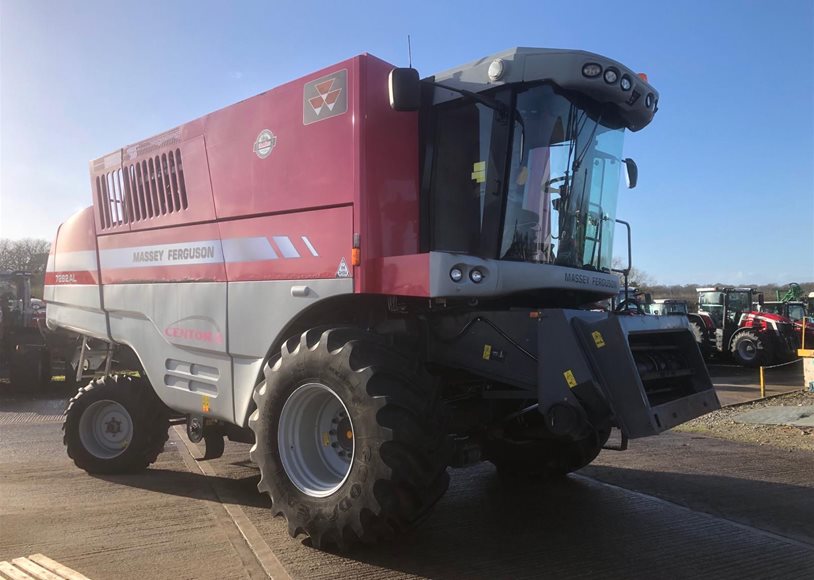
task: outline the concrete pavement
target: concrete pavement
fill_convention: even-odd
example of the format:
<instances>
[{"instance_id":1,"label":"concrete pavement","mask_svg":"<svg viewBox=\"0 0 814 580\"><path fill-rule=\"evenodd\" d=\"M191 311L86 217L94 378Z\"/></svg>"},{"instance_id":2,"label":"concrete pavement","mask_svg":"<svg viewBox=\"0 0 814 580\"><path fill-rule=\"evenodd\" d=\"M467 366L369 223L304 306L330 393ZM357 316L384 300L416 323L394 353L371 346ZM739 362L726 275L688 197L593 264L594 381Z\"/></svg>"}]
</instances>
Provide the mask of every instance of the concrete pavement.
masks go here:
<instances>
[{"instance_id":1,"label":"concrete pavement","mask_svg":"<svg viewBox=\"0 0 814 580\"><path fill-rule=\"evenodd\" d=\"M239 506L291 578L406 578L525 578L554 577L695 578L702 574L718 578L811 577L814 573L814 505L810 500L813 484L805 474L814 472L814 454L783 454L767 449L675 433L633 442L628 453L604 451L595 464L561 482L539 487L506 488L488 464L452 471L452 487L423 525L394 543L361 547L346 556L317 551L288 537L283 520L271 516L268 500L256 493L257 470L248 460L248 445L229 443L224 457L207 463L211 476L191 471L184 459L185 449L174 436L156 465L142 475L94 477L77 470L63 452L58 423L0 424L0 560L41 552L91 578L259 578L267 575L221 502Z\"/></svg>"}]
</instances>

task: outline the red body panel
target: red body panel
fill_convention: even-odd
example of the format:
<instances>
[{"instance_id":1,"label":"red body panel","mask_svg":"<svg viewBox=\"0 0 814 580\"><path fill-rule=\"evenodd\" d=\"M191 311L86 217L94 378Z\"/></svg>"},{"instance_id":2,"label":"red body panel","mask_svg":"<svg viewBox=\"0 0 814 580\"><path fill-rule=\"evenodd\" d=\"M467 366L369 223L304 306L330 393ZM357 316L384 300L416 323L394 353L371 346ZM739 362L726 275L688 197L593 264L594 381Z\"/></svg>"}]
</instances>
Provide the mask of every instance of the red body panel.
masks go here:
<instances>
[{"instance_id":1,"label":"red body panel","mask_svg":"<svg viewBox=\"0 0 814 580\"><path fill-rule=\"evenodd\" d=\"M350 275L352 230L352 207L337 208L222 222L220 228L226 259L226 273L229 281L318 279L337 277L343 259Z\"/></svg>"},{"instance_id":2,"label":"red body panel","mask_svg":"<svg viewBox=\"0 0 814 580\"><path fill-rule=\"evenodd\" d=\"M45 275L45 285L90 285L99 283L98 264L95 257L96 249L96 233L93 208L88 207L75 214L59 227L57 238L51 248L52 257L49 258L49 267Z\"/></svg>"},{"instance_id":3,"label":"red body panel","mask_svg":"<svg viewBox=\"0 0 814 580\"><path fill-rule=\"evenodd\" d=\"M740 326L747 328L764 328L767 322L791 322L786 318L777 314L755 311L751 311L744 315Z\"/></svg>"},{"instance_id":4,"label":"red body panel","mask_svg":"<svg viewBox=\"0 0 814 580\"><path fill-rule=\"evenodd\" d=\"M395 111L389 106L388 75L394 66L368 55L362 55L261 94L105 156L91 163L91 179L94 196L93 221L87 225L98 232L102 284L161 282L284 280L353 276L355 292L429 296L429 259L419 254L418 113ZM362 263L352 266L351 248L357 235Z\"/></svg>"},{"instance_id":5,"label":"red body panel","mask_svg":"<svg viewBox=\"0 0 814 580\"><path fill-rule=\"evenodd\" d=\"M157 229L147 233L131 232L99 237L99 246L102 284L163 282L226 282L226 273L220 246L219 231L216 223L197 225ZM192 245L207 248L213 248L212 260L204 260L197 264L183 263L172 266L169 252L175 246ZM146 260L138 262L137 253L148 252Z\"/></svg>"},{"instance_id":6,"label":"red body panel","mask_svg":"<svg viewBox=\"0 0 814 580\"><path fill-rule=\"evenodd\" d=\"M356 113L359 57L263 93L207 116L204 121L217 216L221 219L296 211L327 206L351 204L354 200L354 167L357 162L353 143ZM310 105L304 101L304 84L329 73L342 70L348 70L346 90L350 92L347 112L307 125L303 125L303 108ZM253 152L253 146L263 130L270 130L277 139L268 157L262 158Z\"/></svg>"},{"instance_id":7,"label":"red body panel","mask_svg":"<svg viewBox=\"0 0 814 580\"><path fill-rule=\"evenodd\" d=\"M379 258L367 261L365 266L367 275L366 280L368 286L376 289L377 293L392 295L425 297L430 295L429 264L429 254L413 254L415 255Z\"/></svg>"},{"instance_id":8,"label":"red body panel","mask_svg":"<svg viewBox=\"0 0 814 580\"><path fill-rule=\"evenodd\" d=\"M62 270L58 272L45 272L44 285L64 285L68 284L79 285L93 285L98 284L98 278L95 272L84 270Z\"/></svg>"},{"instance_id":9,"label":"red body panel","mask_svg":"<svg viewBox=\"0 0 814 580\"><path fill-rule=\"evenodd\" d=\"M93 217L93 208L87 207L73 215L61 225L55 245L52 248L52 253L71 252L92 250L96 250L96 230Z\"/></svg>"},{"instance_id":10,"label":"red body panel","mask_svg":"<svg viewBox=\"0 0 814 580\"><path fill-rule=\"evenodd\" d=\"M361 85L360 150L359 222L356 231L361 232L361 244L363 267L359 269L356 285L357 292L382 293L391 294L394 287L380 285L388 280L377 275L368 276L367 261L384 257L419 254L419 207L418 112L396 112L389 106L388 77L392 65L371 57L366 57ZM429 275L429 261L425 259L390 261L387 269L398 278L411 278L414 282L410 285L414 292ZM429 295L428 283L423 285L427 293L418 295Z\"/></svg>"}]
</instances>

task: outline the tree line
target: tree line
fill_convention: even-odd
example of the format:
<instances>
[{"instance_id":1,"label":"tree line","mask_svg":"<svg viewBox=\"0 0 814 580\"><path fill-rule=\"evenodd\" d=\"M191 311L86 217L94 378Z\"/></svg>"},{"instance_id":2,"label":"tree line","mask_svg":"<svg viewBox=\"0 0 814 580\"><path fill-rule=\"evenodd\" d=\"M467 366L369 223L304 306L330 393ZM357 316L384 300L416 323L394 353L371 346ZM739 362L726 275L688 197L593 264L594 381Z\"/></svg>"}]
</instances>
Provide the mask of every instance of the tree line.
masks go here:
<instances>
[{"instance_id":1,"label":"tree line","mask_svg":"<svg viewBox=\"0 0 814 580\"><path fill-rule=\"evenodd\" d=\"M40 239L25 239L15 240L0 238L0 273L21 271L31 273L32 296L42 298L44 277L51 243L46 240Z\"/></svg>"}]
</instances>

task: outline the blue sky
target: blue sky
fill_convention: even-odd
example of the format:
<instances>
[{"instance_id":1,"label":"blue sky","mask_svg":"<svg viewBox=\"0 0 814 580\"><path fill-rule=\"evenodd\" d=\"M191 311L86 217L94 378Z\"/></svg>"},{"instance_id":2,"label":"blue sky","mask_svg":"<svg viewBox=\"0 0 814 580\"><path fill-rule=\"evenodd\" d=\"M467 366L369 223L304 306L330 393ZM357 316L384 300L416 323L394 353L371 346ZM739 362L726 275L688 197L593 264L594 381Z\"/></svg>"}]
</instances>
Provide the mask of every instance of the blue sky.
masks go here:
<instances>
[{"instance_id":1,"label":"blue sky","mask_svg":"<svg viewBox=\"0 0 814 580\"><path fill-rule=\"evenodd\" d=\"M407 65L406 35L412 36L414 66L425 76L513 46L577 48L602 53L646 74L661 93L659 114L647 129L626 137L625 155L635 158L641 171L638 189L622 191L618 216L633 223L634 264L660 283L783 283L814 280L814 4L811 0L688 2L588 2L539 0L531 2L261 2L0 0L0 237L53 237L58 224L90 201L88 160L361 52L369 52L398 65Z\"/></svg>"}]
</instances>

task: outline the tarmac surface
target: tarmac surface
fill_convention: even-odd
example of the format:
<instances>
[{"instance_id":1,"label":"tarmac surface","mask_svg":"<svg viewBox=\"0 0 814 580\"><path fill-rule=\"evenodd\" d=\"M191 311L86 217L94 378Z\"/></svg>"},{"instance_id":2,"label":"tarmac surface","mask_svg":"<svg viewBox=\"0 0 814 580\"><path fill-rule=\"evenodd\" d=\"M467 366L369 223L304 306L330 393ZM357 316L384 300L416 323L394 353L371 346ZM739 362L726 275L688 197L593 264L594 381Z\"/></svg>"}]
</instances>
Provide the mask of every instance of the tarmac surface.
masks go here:
<instances>
[{"instance_id":1,"label":"tarmac surface","mask_svg":"<svg viewBox=\"0 0 814 580\"><path fill-rule=\"evenodd\" d=\"M760 382L758 369L751 369L732 364L722 363L708 363L707 367L722 406L749 402L760 397ZM764 381L766 396L768 397L802 389L804 381L802 359L797 359L789 364L764 369Z\"/></svg>"},{"instance_id":2,"label":"tarmac surface","mask_svg":"<svg viewBox=\"0 0 814 580\"><path fill-rule=\"evenodd\" d=\"M248 459L248 445L228 443L223 458L200 463L192 458L203 453L180 435L181 427L174 427L164 453L146 473L129 476L91 476L73 466L62 447L60 422L64 399L14 400L0 397L0 562L40 553L92 579L123 578L537 578L814 578L814 452L793 452L682 433L632 441L627 452L604 451L592 465L558 483L513 486L501 481L489 463L453 471L450 489L419 528L391 543L360 547L345 555L313 550L305 539L289 539L283 519L271 516L269 499L257 493L258 470ZM723 402L755 395L753 371L711 367L715 382L742 388L719 390Z\"/></svg>"}]
</instances>

